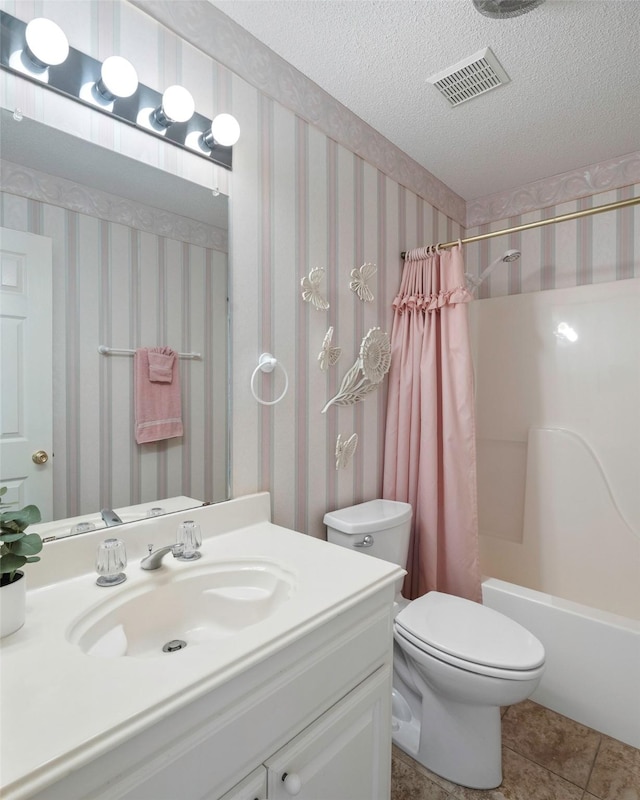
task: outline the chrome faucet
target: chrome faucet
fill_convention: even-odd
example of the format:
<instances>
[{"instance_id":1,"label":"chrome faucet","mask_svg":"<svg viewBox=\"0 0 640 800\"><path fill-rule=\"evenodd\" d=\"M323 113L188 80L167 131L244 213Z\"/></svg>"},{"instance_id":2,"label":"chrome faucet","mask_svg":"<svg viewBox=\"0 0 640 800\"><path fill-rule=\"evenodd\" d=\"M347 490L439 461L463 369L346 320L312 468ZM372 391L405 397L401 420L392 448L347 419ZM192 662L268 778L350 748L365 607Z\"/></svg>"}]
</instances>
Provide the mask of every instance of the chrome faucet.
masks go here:
<instances>
[{"instance_id":1,"label":"chrome faucet","mask_svg":"<svg viewBox=\"0 0 640 800\"><path fill-rule=\"evenodd\" d=\"M170 551L175 558L181 555L184 550L184 544L178 543L179 544L168 545L153 551L153 544L148 545L149 554L141 560L140 567L145 570L153 570L158 569L161 565L163 557Z\"/></svg>"},{"instance_id":2,"label":"chrome faucet","mask_svg":"<svg viewBox=\"0 0 640 800\"><path fill-rule=\"evenodd\" d=\"M117 525L122 524L122 520L116 513L116 512L110 509L101 509L101 515L103 520L106 524L107 527L109 527Z\"/></svg>"}]
</instances>

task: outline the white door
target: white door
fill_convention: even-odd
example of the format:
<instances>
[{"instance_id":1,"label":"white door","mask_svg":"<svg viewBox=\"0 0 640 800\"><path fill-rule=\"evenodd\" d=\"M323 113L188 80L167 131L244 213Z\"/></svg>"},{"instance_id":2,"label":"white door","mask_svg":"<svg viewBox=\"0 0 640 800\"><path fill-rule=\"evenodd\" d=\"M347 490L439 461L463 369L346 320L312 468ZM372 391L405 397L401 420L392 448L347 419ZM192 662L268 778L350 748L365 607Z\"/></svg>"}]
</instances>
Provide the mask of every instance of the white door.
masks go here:
<instances>
[{"instance_id":1,"label":"white door","mask_svg":"<svg viewBox=\"0 0 640 800\"><path fill-rule=\"evenodd\" d=\"M46 237L0 228L0 485L9 487L4 499L22 505L34 503L40 509L43 520L51 520L53 511L52 422L52 240Z\"/></svg>"},{"instance_id":2,"label":"white door","mask_svg":"<svg viewBox=\"0 0 640 800\"><path fill-rule=\"evenodd\" d=\"M390 709L391 691L390 667L384 666L357 687L296 737L265 763L268 770L268 800L289 800L293 795L302 800L386 800L390 797L391 723Z\"/></svg>"}]
</instances>

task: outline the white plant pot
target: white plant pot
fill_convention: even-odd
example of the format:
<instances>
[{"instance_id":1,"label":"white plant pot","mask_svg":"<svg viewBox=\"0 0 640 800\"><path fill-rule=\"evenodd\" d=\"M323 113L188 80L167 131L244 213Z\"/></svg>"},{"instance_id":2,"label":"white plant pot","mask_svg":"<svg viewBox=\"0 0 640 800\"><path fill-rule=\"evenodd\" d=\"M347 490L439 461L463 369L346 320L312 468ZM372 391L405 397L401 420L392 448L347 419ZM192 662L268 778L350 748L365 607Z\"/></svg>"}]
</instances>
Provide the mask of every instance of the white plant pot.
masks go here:
<instances>
[{"instance_id":1,"label":"white plant pot","mask_svg":"<svg viewBox=\"0 0 640 800\"><path fill-rule=\"evenodd\" d=\"M10 584L0 587L0 639L13 633L23 626L25 619L26 597L26 579L23 572L17 572L19 577Z\"/></svg>"}]
</instances>

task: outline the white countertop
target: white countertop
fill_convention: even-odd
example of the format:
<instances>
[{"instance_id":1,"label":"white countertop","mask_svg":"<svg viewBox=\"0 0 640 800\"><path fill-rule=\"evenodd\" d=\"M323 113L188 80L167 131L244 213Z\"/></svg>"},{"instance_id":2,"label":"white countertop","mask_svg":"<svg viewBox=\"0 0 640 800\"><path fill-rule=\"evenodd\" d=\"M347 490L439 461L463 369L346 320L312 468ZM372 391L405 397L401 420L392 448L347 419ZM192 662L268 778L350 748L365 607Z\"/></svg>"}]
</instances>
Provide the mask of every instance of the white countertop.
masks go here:
<instances>
[{"instance_id":1,"label":"white countertop","mask_svg":"<svg viewBox=\"0 0 640 800\"><path fill-rule=\"evenodd\" d=\"M393 564L344 549L269 523L269 495L253 495L243 507L242 499L200 509L196 515L203 529L202 558L193 565L166 557L160 570L145 572L139 568L139 558L129 557L128 580L119 587L97 588L93 569L55 584L40 576L41 587L27 593L27 622L21 630L2 640L1 705L2 709L1 776L3 799L18 800L34 793L246 670L402 575L403 571ZM132 586L156 585L177 573L232 559L253 561L262 558L276 561L294 573L295 586L291 600L284 602L268 619L214 643L194 645L170 656L104 658L88 656L66 638L69 630L78 617L121 591L130 591ZM158 522L146 520L116 529L130 551L142 553L150 531L159 532L158 545L172 541L167 531L175 529L177 514ZM52 544L65 547L56 555L51 551L52 564L63 557L67 562L75 547L87 554L102 537L91 534ZM243 527L233 528L234 517Z\"/></svg>"}]
</instances>

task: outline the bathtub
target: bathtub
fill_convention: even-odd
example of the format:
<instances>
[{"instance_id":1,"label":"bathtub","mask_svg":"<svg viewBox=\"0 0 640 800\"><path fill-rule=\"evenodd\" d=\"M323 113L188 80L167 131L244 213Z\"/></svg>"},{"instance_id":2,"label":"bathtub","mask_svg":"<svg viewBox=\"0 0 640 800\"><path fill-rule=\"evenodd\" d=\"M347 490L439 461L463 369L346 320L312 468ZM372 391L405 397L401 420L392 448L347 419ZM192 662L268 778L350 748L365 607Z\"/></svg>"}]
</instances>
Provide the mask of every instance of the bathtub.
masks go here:
<instances>
[{"instance_id":1,"label":"bathtub","mask_svg":"<svg viewBox=\"0 0 640 800\"><path fill-rule=\"evenodd\" d=\"M483 603L517 621L533 633L544 645L546 652L546 669L539 686L530 699L572 719L640 749L640 622L596 609L493 578L485 578L482 585Z\"/></svg>"}]
</instances>

